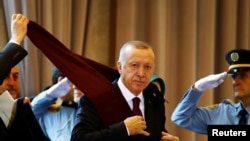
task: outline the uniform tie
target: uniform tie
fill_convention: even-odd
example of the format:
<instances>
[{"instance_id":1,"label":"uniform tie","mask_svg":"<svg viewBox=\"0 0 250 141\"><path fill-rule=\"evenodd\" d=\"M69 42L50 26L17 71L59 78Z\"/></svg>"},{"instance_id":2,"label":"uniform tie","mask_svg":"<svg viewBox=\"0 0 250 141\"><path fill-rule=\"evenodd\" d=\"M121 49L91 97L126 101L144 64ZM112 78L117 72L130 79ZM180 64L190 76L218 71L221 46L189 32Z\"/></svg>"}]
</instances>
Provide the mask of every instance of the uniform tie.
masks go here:
<instances>
[{"instance_id":1,"label":"uniform tie","mask_svg":"<svg viewBox=\"0 0 250 141\"><path fill-rule=\"evenodd\" d=\"M247 119L246 114L247 116L247 111L244 109L242 109L239 113L240 116L239 125L247 125Z\"/></svg>"},{"instance_id":2,"label":"uniform tie","mask_svg":"<svg viewBox=\"0 0 250 141\"><path fill-rule=\"evenodd\" d=\"M137 115L142 116L142 113L139 107L140 101L141 100L137 97L136 97L134 98L133 99L133 111L134 115Z\"/></svg>"}]
</instances>

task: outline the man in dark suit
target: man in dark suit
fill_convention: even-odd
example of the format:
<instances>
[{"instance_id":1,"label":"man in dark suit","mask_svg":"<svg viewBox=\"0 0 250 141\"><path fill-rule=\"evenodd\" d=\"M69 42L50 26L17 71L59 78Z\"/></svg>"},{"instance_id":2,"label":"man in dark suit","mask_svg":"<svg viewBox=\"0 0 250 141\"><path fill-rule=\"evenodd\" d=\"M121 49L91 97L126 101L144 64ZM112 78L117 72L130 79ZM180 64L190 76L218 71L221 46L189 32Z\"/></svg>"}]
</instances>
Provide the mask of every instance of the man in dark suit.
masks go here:
<instances>
[{"instance_id":1,"label":"man in dark suit","mask_svg":"<svg viewBox=\"0 0 250 141\"><path fill-rule=\"evenodd\" d=\"M28 19L24 16L20 14L13 14L12 18L11 29L11 37L9 41L3 49L1 50L0 55L0 85L1 85L3 81L9 74L11 69L16 65L28 54L26 50L25 49L21 47L21 44L25 36L26 36L27 30ZM6 87L0 87L0 93L2 93L5 89L6 91Z\"/></svg>"},{"instance_id":2,"label":"man in dark suit","mask_svg":"<svg viewBox=\"0 0 250 141\"><path fill-rule=\"evenodd\" d=\"M35 117L32 112L29 101L27 97L17 98L14 102L10 101L5 105L3 105L4 107L0 107L0 141L14 141L18 139L28 141L47 141ZM10 85L1 85L7 78L9 74L11 69L16 65L28 54L26 50L21 47L21 44L26 35L27 31L27 25L29 21L27 17L21 14L13 14L11 24L11 37L9 41L4 48L0 51L0 96L4 96L9 94L8 90ZM2 110L7 108L5 107L11 105L14 108L10 111ZM8 113L12 113L14 111L15 115L13 116ZM5 100L4 98L0 100Z\"/></svg>"},{"instance_id":3,"label":"man in dark suit","mask_svg":"<svg viewBox=\"0 0 250 141\"><path fill-rule=\"evenodd\" d=\"M9 41L5 46L0 52L0 96L7 90L9 86L7 85L2 85L3 82L6 77L8 77L9 74L12 67L13 67L17 64L28 54L26 50L21 47L21 44L25 36L26 36L27 30L28 19L25 16L21 15L15 14L12 16L11 29L11 37ZM7 129L5 124L7 123L7 121L5 122L2 119L0 115L0 137L3 141L7 140ZM18 22L21 21L22 19L22 22ZM27 20L26 22L24 21ZM0 108L1 110L1 106Z\"/></svg>"},{"instance_id":4,"label":"man in dark suit","mask_svg":"<svg viewBox=\"0 0 250 141\"><path fill-rule=\"evenodd\" d=\"M125 43L121 49L119 59L117 62L117 68L120 75L119 79L112 83L120 90L132 113L134 106L133 99L138 97L140 102L139 107L139 111L142 113L138 113L133 114L122 121L112 124L107 127L102 125L102 120L98 115L93 105L87 96L83 96L80 101L80 106L77 117L77 122L72 132L72 141L88 140L95 141L158 141L162 140L171 141L179 141L178 137L168 134L165 128L165 112L164 103L165 101L162 95L158 90L156 86L150 83L151 77L154 71L155 63L155 58L154 53L150 46L143 42L139 41L132 41ZM120 109L121 114L124 109ZM108 106L107 104L102 106Z\"/></svg>"},{"instance_id":5,"label":"man in dark suit","mask_svg":"<svg viewBox=\"0 0 250 141\"><path fill-rule=\"evenodd\" d=\"M108 141L129 141L136 140L139 138L145 141L178 141L179 138L166 132L165 127L165 115L164 100L163 96L159 91L156 86L149 82L154 69L154 54L151 48L143 42L130 42L123 47L118 64L118 70L104 65L72 52L51 34L36 23L31 20L28 25L28 32L27 34L30 39L52 62L59 69L67 76L72 83L84 93L80 101L80 108L78 116L78 121L73 130L71 138L72 141L88 140L99 141L97 140ZM143 103L140 106L143 116L134 116L130 106L132 97L139 97ZM71 72L76 69L78 73ZM118 81L115 79L120 78Z\"/></svg>"}]
</instances>

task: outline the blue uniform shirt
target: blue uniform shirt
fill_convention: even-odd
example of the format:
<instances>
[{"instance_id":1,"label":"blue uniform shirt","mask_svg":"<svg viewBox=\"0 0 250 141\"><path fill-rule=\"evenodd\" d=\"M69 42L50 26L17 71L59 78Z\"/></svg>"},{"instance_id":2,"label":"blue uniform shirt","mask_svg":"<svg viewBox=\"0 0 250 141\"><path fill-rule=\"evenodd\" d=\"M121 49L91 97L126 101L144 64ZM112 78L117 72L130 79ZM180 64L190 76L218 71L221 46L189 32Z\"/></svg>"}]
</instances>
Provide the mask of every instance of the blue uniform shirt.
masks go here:
<instances>
[{"instance_id":1,"label":"blue uniform shirt","mask_svg":"<svg viewBox=\"0 0 250 141\"><path fill-rule=\"evenodd\" d=\"M75 122L75 118L77 110L76 108L65 106L61 106L59 110L57 111L51 112L53 111L48 110L49 106L55 102L55 99L52 99L46 96L46 90L35 97L32 101L32 110L40 125L44 133L50 140L51 141L70 141L71 136L71 132L74 126Z\"/></svg>"},{"instance_id":2,"label":"blue uniform shirt","mask_svg":"<svg viewBox=\"0 0 250 141\"><path fill-rule=\"evenodd\" d=\"M197 107L197 103L199 99L202 94L202 92L196 91L191 88L185 94L181 100L172 114L171 119L175 124L186 129L199 133L203 134L207 134L207 126L210 125L237 125L239 121L240 117L238 114L243 108L242 104L241 102L235 103L228 99L222 101L221 103L206 107ZM250 118L248 113L248 123L249 125ZM249 114L249 106L246 110L247 110Z\"/></svg>"}]
</instances>

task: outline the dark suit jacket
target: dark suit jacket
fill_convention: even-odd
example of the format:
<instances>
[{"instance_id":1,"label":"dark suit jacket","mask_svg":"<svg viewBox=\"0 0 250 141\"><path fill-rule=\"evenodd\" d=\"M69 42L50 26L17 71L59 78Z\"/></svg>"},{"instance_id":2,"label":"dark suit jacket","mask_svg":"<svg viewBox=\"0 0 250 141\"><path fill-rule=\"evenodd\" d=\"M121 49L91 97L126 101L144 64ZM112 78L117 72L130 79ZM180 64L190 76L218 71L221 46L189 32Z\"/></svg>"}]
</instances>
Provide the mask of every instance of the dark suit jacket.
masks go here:
<instances>
[{"instance_id":1,"label":"dark suit jacket","mask_svg":"<svg viewBox=\"0 0 250 141\"><path fill-rule=\"evenodd\" d=\"M1 50L0 55L0 85L1 85L4 79L8 76L11 69L13 67L16 65L28 54L27 51L18 45L14 43L7 43L5 47Z\"/></svg>"},{"instance_id":2,"label":"dark suit jacket","mask_svg":"<svg viewBox=\"0 0 250 141\"><path fill-rule=\"evenodd\" d=\"M147 128L146 130L150 133L149 137L142 137L142 135L136 136L128 136L127 130L123 121L118 122L109 126L103 125L102 121L98 115L95 108L86 95L81 98L80 102L80 106L78 111L77 120L76 126L73 128L71 141L89 140L94 141L139 141L143 138L143 141L160 141L162 131L166 131L165 128L165 114L164 99L160 93L155 85L150 84L143 92L145 103L145 119L147 124ZM117 83L113 84L116 85L119 90ZM114 107L108 107L112 109ZM108 106L108 102L107 105L102 106ZM122 109L119 110L122 112ZM132 117L132 110L131 115Z\"/></svg>"},{"instance_id":3,"label":"dark suit jacket","mask_svg":"<svg viewBox=\"0 0 250 141\"><path fill-rule=\"evenodd\" d=\"M31 106L27 103L28 104L23 104L23 102L24 98L20 98L18 99L17 100L16 107L15 116L9 128L6 128L4 124L0 124L0 140L3 141L14 141L18 140L25 141L48 141L48 140L43 133L43 132L33 113L31 109Z\"/></svg>"}]
</instances>

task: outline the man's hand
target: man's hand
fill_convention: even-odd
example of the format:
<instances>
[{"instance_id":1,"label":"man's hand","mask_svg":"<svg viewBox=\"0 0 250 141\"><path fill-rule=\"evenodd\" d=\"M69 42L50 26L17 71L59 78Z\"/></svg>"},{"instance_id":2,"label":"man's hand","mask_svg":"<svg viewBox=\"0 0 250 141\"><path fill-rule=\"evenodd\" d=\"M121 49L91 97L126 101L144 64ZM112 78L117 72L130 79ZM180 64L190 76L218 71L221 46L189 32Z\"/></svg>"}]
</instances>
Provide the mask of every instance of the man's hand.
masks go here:
<instances>
[{"instance_id":1,"label":"man's hand","mask_svg":"<svg viewBox=\"0 0 250 141\"><path fill-rule=\"evenodd\" d=\"M24 97L23 104L29 104L31 107L31 103L29 97Z\"/></svg>"},{"instance_id":2,"label":"man's hand","mask_svg":"<svg viewBox=\"0 0 250 141\"><path fill-rule=\"evenodd\" d=\"M146 127L146 123L142 116L131 116L133 117L129 117L124 120L124 122L129 132L129 135L136 135L141 134L147 136L151 135L149 133L145 131Z\"/></svg>"},{"instance_id":3,"label":"man's hand","mask_svg":"<svg viewBox=\"0 0 250 141\"><path fill-rule=\"evenodd\" d=\"M175 136L165 132L162 132L162 137L160 141L179 141L179 137Z\"/></svg>"},{"instance_id":4,"label":"man's hand","mask_svg":"<svg viewBox=\"0 0 250 141\"><path fill-rule=\"evenodd\" d=\"M9 41L14 42L20 45L22 42L27 33L27 25L29 22L28 18L21 14L14 14L12 15L11 28L11 40Z\"/></svg>"},{"instance_id":5,"label":"man's hand","mask_svg":"<svg viewBox=\"0 0 250 141\"><path fill-rule=\"evenodd\" d=\"M222 72L222 73L210 75L201 79L196 82L195 81L194 88L195 89L197 89L199 91L203 91L207 89L211 89L216 87L223 82L224 82L224 78L227 76L227 72Z\"/></svg>"}]
</instances>

